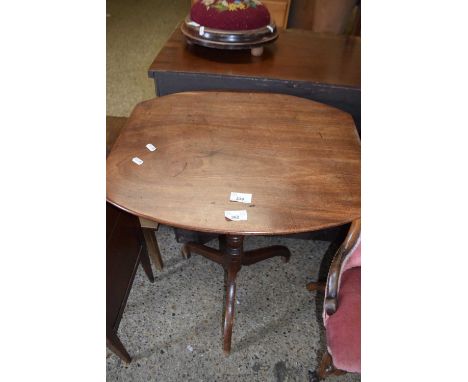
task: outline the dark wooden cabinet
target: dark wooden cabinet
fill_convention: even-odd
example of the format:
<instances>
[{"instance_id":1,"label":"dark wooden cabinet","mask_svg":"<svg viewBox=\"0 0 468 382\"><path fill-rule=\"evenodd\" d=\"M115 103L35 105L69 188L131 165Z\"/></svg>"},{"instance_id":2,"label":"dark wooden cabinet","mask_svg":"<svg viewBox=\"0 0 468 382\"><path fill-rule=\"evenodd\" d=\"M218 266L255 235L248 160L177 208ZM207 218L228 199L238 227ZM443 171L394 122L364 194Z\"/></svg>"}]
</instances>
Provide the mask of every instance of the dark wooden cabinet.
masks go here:
<instances>
[{"instance_id":1,"label":"dark wooden cabinet","mask_svg":"<svg viewBox=\"0 0 468 382\"><path fill-rule=\"evenodd\" d=\"M262 57L253 57L249 51L233 51L208 48L200 46L187 46L185 39L180 30L176 29L154 60L149 69L149 76L154 79L158 97L178 92L204 90L224 90L253 91L289 94L331 105L351 114L360 133L361 78L360 74L361 64L360 60L361 52L360 38L352 36L337 36L315 33L311 31L290 29L282 31L277 41L265 47Z\"/></svg>"},{"instance_id":2,"label":"dark wooden cabinet","mask_svg":"<svg viewBox=\"0 0 468 382\"><path fill-rule=\"evenodd\" d=\"M118 337L117 332L119 325L134 279L139 264L141 263L150 281L153 282L154 280L146 247L144 243L138 218L123 211L107 203L106 206L106 234L107 238L106 245L106 340L107 346L125 362L130 362L131 358Z\"/></svg>"}]
</instances>

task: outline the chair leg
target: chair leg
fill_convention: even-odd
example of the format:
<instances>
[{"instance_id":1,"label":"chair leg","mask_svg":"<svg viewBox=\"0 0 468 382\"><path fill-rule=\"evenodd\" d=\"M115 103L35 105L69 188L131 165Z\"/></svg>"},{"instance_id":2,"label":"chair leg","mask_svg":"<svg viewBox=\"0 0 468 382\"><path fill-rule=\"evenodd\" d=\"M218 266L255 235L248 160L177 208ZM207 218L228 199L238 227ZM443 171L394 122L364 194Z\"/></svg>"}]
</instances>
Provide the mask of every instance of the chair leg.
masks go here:
<instances>
[{"instance_id":1,"label":"chair leg","mask_svg":"<svg viewBox=\"0 0 468 382\"><path fill-rule=\"evenodd\" d=\"M325 283L323 282L311 282L307 284L306 287L308 291L317 291L324 292L325 290Z\"/></svg>"},{"instance_id":2,"label":"chair leg","mask_svg":"<svg viewBox=\"0 0 468 382\"><path fill-rule=\"evenodd\" d=\"M320 380L319 378L316 370L309 370L308 373L308 382L319 382Z\"/></svg>"},{"instance_id":3,"label":"chair leg","mask_svg":"<svg viewBox=\"0 0 468 382\"><path fill-rule=\"evenodd\" d=\"M143 228L142 226L142 230L144 238L148 252L149 258L150 256L154 264L159 271L162 271L163 267L163 264L154 230L149 228Z\"/></svg>"},{"instance_id":4,"label":"chair leg","mask_svg":"<svg viewBox=\"0 0 468 382\"><path fill-rule=\"evenodd\" d=\"M319 368L318 368L316 373L319 381L325 378L330 375L341 375L347 373L344 371L336 368L333 364L332 356L330 355L328 351L326 351L322 358Z\"/></svg>"}]
</instances>

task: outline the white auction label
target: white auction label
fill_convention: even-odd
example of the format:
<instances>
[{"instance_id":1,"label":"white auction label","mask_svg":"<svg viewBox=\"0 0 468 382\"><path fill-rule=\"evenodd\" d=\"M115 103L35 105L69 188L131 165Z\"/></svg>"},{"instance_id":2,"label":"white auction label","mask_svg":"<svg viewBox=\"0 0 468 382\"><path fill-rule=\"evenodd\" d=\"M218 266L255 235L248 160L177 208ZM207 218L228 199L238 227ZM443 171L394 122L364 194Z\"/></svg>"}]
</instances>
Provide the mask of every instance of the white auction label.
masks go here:
<instances>
[{"instance_id":1,"label":"white auction label","mask_svg":"<svg viewBox=\"0 0 468 382\"><path fill-rule=\"evenodd\" d=\"M156 149L156 147L152 144L150 143L146 145L146 148L150 151L155 151Z\"/></svg>"},{"instance_id":2,"label":"white auction label","mask_svg":"<svg viewBox=\"0 0 468 382\"><path fill-rule=\"evenodd\" d=\"M248 204L251 203L252 199L252 194L245 193L231 192L230 197L230 201L246 203Z\"/></svg>"},{"instance_id":3,"label":"white auction label","mask_svg":"<svg viewBox=\"0 0 468 382\"><path fill-rule=\"evenodd\" d=\"M137 157L135 157L131 160L138 165L144 164L143 163L144 161Z\"/></svg>"},{"instance_id":4,"label":"white auction label","mask_svg":"<svg viewBox=\"0 0 468 382\"><path fill-rule=\"evenodd\" d=\"M225 211L225 218L226 218L233 221L242 221L247 220L247 211L245 210L240 210L238 211Z\"/></svg>"}]
</instances>

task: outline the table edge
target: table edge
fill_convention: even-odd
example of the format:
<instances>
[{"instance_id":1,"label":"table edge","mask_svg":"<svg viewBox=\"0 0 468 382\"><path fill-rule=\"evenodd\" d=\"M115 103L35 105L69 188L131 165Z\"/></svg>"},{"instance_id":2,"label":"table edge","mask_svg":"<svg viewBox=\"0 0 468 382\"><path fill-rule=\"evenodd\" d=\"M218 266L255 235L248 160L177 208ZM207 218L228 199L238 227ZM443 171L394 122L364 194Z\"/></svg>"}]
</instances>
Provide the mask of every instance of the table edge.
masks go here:
<instances>
[{"instance_id":1,"label":"table edge","mask_svg":"<svg viewBox=\"0 0 468 382\"><path fill-rule=\"evenodd\" d=\"M118 208L130 214L150 220L166 226L201 232L212 233L223 235L225 234L247 236L267 236L286 235L317 231L337 227L350 223L355 220L360 218L361 214L350 217L344 220L312 227L309 227L297 230L278 230L273 232L261 231L224 230L203 228L182 224L172 222L146 215L125 207L114 201L108 197L106 197L106 201Z\"/></svg>"}]
</instances>

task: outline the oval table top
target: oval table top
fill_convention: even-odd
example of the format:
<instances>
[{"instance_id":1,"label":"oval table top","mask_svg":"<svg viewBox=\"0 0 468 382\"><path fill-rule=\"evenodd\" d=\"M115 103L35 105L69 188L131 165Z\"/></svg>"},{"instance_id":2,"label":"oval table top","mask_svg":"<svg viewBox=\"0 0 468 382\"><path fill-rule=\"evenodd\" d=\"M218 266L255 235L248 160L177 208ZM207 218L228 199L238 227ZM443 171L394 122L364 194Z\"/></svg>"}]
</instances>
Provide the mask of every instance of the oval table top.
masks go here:
<instances>
[{"instance_id":1,"label":"oval table top","mask_svg":"<svg viewBox=\"0 0 468 382\"><path fill-rule=\"evenodd\" d=\"M249 235L284 234L304 232L345 224L360 217L360 142L353 120L349 114L329 106L298 97L268 93L218 92L189 92L173 94L143 102L136 106L107 159L107 201L133 214L167 225L191 230L231 234ZM230 221L224 217L227 210L247 210L247 221ZM252 193L252 202L248 204L229 201L231 192ZM139 166L131 160L136 156L144 162ZM147 150L146 144L157 146L155 151Z\"/></svg>"}]
</instances>

